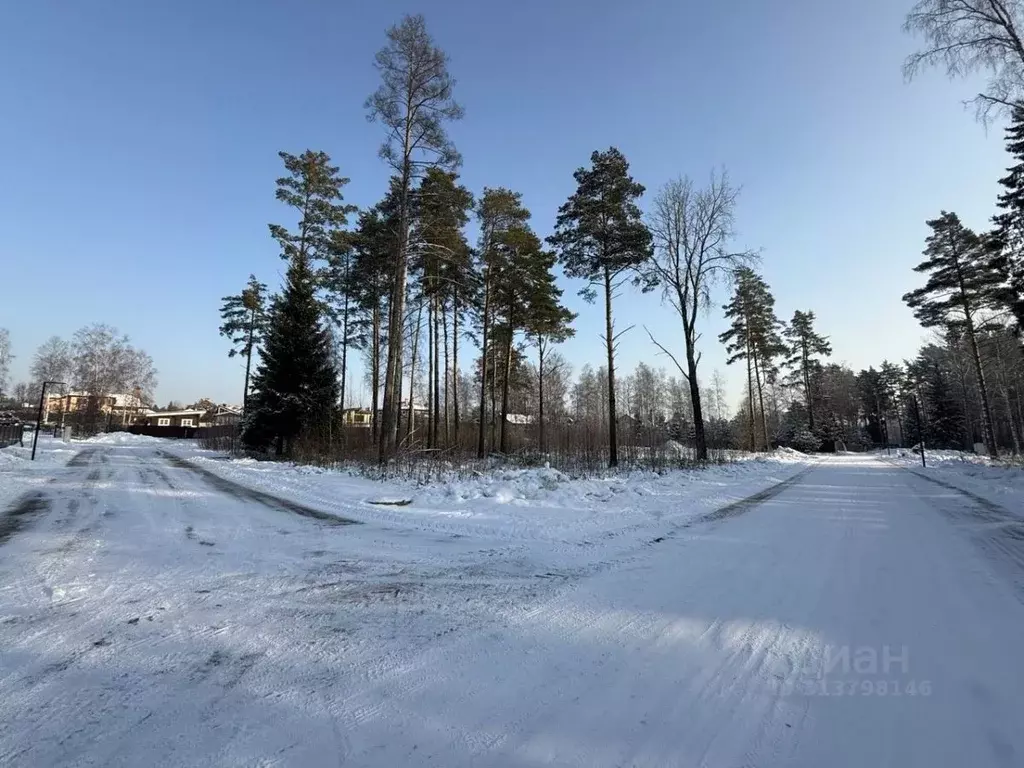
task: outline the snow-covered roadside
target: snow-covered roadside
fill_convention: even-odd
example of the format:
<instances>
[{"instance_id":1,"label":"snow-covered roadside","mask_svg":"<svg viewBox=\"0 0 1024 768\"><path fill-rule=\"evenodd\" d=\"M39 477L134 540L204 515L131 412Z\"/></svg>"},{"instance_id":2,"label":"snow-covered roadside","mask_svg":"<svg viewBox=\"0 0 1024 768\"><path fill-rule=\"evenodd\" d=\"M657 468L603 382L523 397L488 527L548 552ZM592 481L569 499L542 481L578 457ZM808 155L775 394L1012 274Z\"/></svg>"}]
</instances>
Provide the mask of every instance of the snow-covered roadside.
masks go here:
<instances>
[{"instance_id":1,"label":"snow-covered roadside","mask_svg":"<svg viewBox=\"0 0 1024 768\"><path fill-rule=\"evenodd\" d=\"M25 432L24 446L13 445L0 449L0 510L4 509L19 496L48 481L56 471L65 466L82 447L80 443L66 443L48 436L40 435L35 460L31 461L31 433Z\"/></svg>"},{"instance_id":2,"label":"snow-covered roadside","mask_svg":"<svg viewBox=\"0 0 1024 768\"><path fill-rule=\"evenodd\" d=\"M635 472L594 479L571 479L554 469L500 469L420 487L411 481L374 481L341 471L287 463L234 459L181 442L166 441L160 448L238 484L375 526L409 528L428 533L478 538L506 545L538 546L562 557L583 555L586 560L609 548L614 551L665 532L701 515L750 496L787 479L809 466L815 460L796 452L781 452L765 457L753 457L699 470L675 470L664 473Z\"/></svg>"},{"instance_id":3,"label":"snow-covered roadside","mask_svg":"<svg viewBox=\"0 0 1024 768\"><path fill-rule=\"evenodd\" d=\"M988 458L958 451L937 450L926 452L926 466L922 468L920 455L907 451L889 456L879 454L880 458L903 467L922 476L940 481L973 494L997 505L1014 514L1024 517L1024 467L992 461Z\"/></svg>"}]
</instances>

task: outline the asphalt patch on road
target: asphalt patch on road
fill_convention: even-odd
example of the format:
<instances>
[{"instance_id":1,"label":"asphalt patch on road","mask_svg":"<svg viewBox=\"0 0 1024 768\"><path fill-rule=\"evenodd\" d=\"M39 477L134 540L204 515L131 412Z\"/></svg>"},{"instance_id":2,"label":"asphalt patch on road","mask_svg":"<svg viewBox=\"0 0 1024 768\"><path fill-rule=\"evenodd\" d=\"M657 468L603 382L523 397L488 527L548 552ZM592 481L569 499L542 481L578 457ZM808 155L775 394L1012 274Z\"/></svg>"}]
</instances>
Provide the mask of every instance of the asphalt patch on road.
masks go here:
<instances>
[{"instance_id":1,"label":"asphalt patch on road","mask_svg":"<svg viewBox=\"0 0 1024 768\"><path fill-rule=\"evenodd\" d=\"M0 544L4 543L32 520L48 510L50 506L49 498L40 493L31 493L22 497L7 509L0 517Z\"/></svg>"},{"instance_id":2,"label":"asphalt patch on road","mask_svg":"<svg viewBox=\"0 0 1024 768\"><path fill-rule=\"evenodd\" d=\"M317 520L330 525L345 525L358 523L358 521L311 508L292 501L246 487L215 474L185 459L162 451L160 455L175 467L188 470L198 475L211 486L225 494L242 501L249 501L259 503L270 508L288 512Z\"/></svg>"}]
</instances>

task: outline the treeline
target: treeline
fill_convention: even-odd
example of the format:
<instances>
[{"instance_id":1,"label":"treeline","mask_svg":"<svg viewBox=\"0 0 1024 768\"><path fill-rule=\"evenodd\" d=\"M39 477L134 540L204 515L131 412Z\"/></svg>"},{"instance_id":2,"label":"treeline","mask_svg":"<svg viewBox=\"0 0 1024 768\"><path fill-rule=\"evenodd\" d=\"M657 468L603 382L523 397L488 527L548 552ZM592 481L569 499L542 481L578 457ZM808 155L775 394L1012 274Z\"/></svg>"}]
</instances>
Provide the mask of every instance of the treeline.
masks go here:
<instances>
[{"instance_id":1,"label":"treeline","mask_svg":"<svg viewBox=\"0 0 1024 768\"><path fill-rule=\"evenodd\" d=\"M614 147L598 151L574 175L576 190L558 210L554 234L542 241L519 192L499 186L471 192L458 179L460 160L446 127L462 116L445 54L432 42L422 16L409 16L387 32L387 42L375 57L381 85L365 102L368 117L384 129L380 155L393 174L379 203L361 212L343 200L347 180L325 152L281 153L285 173L277 182L276 198L293 210L292 226L269 226L288 266L283 288L273 296L254 275L239 294L224 299L221 331L246 362L244 442L249 449L294 455L299 448L334 456L353 440L343 415L352 398L346 388L354 359L360 358L370 396L369 421L359 451L386 462L407 449L477 455L525 449L545 454L555 442L577 441L615 467L621 440L651 446L670 438L689 444L695 461L707 460L710 447L830 449L915 441L1016 451L1022 435L1019 331L1022 305L1021 164L1010 170L993 232L975 235L947 212L934 221L921 271L927 284L904 297L924 326L939 329L943 343L926 346L915 359L858 372L828 361L832 349L807 308L780 322L769 286L755 270L757 254L733 246L737 191L723 171L701 186L684 177L663 184L642 214L644 187L630 175L628 160ZM657 292L679 318L676 334L646 330L653 344L669 358L678 377L657 373L657 398L629 394L653 389L628 385L649 377L646 366L625 379L616 374L617 347L626 330L615 326L615 302L627 288ZM697 342L717 285L733 289L724 311L731 326L720 337L732 363L742 366L746 394L733 419L705 385ZM554 273L558 266L568 278L583 281L582 296L603 306L604 360L572 382L556 346L575 332ZM1024 113L1016 111L1009 149L1021 160ZM479 234L471 244L465 232L471 220Z\"/></svg>"},{"instance_id":2,"label":"treeline","mask_svg":"<svg viewBox=\"0 0 1024 768\"><path fill-rule=\"evenodd\" d=\"M288 266L282 291L272 296L254 275L240 293L223 299L221 332L246 364L244 442L250 449L291 455L301 443L336 449L351 396L345 389L354 355L361 356L370 394L370 435L379 460L388 460L404 448L473 450L481 458L490 451L508 452L529 421L532 447L545 453L552 414L565 414L568 388L555 381L566 367L553 348L574 333L574 315L564 306L554 270L584 282L581 296L604 305L603 450L610 465L618 463L621 412L615 354L623 331L614 325L614 302L628 283L647 291L661 286L668 301L678 308L686 342L685 365L678 366L697 460L708 458L695 343L697 313L708 304L711 285L754 256L730 251L735 190L724 176L712 178L708 189L697 189L685 178L666 185L656 198L663 220L645 219L638 204L646 189L630 175L628 161L616 147L592 153L590 164L575 171L576 190L559 209L554 233L544 241L534 231L520 192L496 185L476 194L458 182L459 157L446 132L447 123L462 116L445 54L430 40L422 16L409 16L391 30L375 61L382 84L366 101L367 115L386 130L380 154L393 173L383 199L363 212L344 202L345 177L325 152L280 153L286 172L277 182L277 198L294 211L294 226L269 226ZM524 389L536 390L532 414L516 411ZM470 244L465 229L472 219L479 234ZM681 422L676 408L660 420Z\"/></svg>"},{"instance_id":3,"label":"treeline","mask_svg":"<svg viewBox=\"0 0 1024 768\"><path fill-rule=\"evenodd\" d=\"M115 395L120 398L121 419L128 420L128 414L151 403L157 382L157 373L152 358L144 351L133 346L129 337L111 326L97 323L78 329L69 340L53 335L34 352L29 370L30 380L16 383L9 390L5 389L11 356L8 332L0 328L0 404L10 410L17 410L25 419L34 419L43 387L45 382L47 396L75 394L73 398L60 401L57 411L64 409L66 401L72 403L72 410L62 415L64 423L75 426L76 432L90 434L105 428L113 415L108 401Z\"/></svg>"}]
</instances>

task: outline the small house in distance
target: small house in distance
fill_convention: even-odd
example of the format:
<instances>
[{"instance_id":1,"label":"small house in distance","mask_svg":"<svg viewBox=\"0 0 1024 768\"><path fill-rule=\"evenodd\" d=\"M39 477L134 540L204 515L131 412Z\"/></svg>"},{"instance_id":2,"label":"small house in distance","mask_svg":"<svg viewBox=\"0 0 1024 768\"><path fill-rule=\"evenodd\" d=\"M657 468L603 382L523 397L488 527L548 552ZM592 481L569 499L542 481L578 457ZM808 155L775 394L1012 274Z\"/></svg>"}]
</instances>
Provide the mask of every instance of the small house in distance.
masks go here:
<instances>
[{"instance_id":1,"label":"small house in distance","mask_svg":"<svg viewBox=\"0 0 1024 768\"><path fill-rule=\"evenodd\" d=\"M206 412L199 426L234 426L239 424L241 420L242 414L241 410L228 405L221 405Z\"/></svg>"},{"instance_id":2,"label":"small house in distance","mask_svg":"<svg viewBox=\"0 0 1024 768\"><path fill-rule=\"evenodd\" d=\"M342 413L342 423L346 426L369 428L372 424L372 411L367 408L346 408Z\"/></svg>"},{"instance_id":3,"label":"small house in distance","mask_svg":"<svg viewBox=\"0 0 1024 768\"><path fill-rule=\"evenodd\" d=\"M147 426L168 427L197 427L206 425L205 419L206 411L199 409L185 409L183 410L156 412L149 412L139 423Z\"/></svg>"}]
</instances>

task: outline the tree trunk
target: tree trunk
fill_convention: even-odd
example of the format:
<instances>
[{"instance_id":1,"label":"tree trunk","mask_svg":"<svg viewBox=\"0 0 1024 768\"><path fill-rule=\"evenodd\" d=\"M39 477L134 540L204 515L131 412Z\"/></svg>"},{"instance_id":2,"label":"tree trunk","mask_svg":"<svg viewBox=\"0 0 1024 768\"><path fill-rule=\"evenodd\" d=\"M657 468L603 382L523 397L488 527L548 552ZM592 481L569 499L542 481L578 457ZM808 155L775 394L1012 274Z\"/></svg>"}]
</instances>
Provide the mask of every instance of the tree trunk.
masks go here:
<instances>
[{"instance_id":1,"label":"tree trunk","mask_svg":"<svg viewBox=\"0 0 1024 768\"><path fill-rule=\"evenodd\" d=\"M379 412L380 362L380 315L381 315L379 303L373 309L372 313L371 368L371 429L373 441L376 446L379 436Z\"/></svg>"},{"instance_id":2,"label":"tree trunk","mask_svg":"<svg viewBox=\"0 0 1024 768\"><path fill-rule=\"evenodd\" d=\"M415 326L413 332L413 341L411 353L410 386L408 413L406 432L409 445L411 446L415 430L414 410L415 394L416 368L420 336L421 334L422 323L423 301L421 300L417 313Z\"/></svg>"},{"instance_id":3,"label":"tree trunk","mask_svg":"<svg viewBox=\"0 0 1024 768\"><path fill-rule=\"evenodd\" d=\"M500 446L499 450L503 454L507 453L508 407L511 371L512 363L513 333L510 318L504 365L504 378L502 388L501 423L500 430Z\"/></svg>"},{"instance_id":4,"label":"tree trunk","mask_svg":"<svg viewBox=\"0 0 1024 768\"><path fill-rule=\"evenodd\" d=\"M453 324L452 339L452 366L451 370L454 438L457 445L460 439L460 432L459 385L458 347L459 333L459 309L458 292L457 287L453 292L453 315L452 320Z\"/></svg>"},{"instance_id":5,"label":"tree trunk","mask_svg":"<svg viewBox=\"0 0 1024 768\"><path fill-rule=\"evenodd\" d=\"M255 320L255 310L253 310L253 314L249 327L247 347L245 375L244 383L243 406L243 412L246 412L248 401L250 376L252 352L253 348L253 339Z\"/></svg>"},{"instance_id":6,"label":"tree trunk","mask_svg":"<svg viewBox=\"0 0 1024 768\"><path fill-rule=\"evenodd\" d=\"M451 433L451 411L450 407L451 389L449 347L448 320L442 303L441 310L441 318L443 334L444 376L444 401L445 447L450 448L452 444Z\"/></svg>"},{"instance_id":7,"label":"tree trunk","mask_svg":"<svg viewBox=\"0 0 1024 768\"><path fill-rule=\"evenodd\" d=\"M761 412L761 419L763 431L763 435L766 451L771 451L771 446L768 433L767 418L767 413L764 406L763 391L763 387L760 374L760 367L759 358L755 352L754 361L754 371L758 394L759 405Z\"/></svg>"},{"instance_id":8,"label":"tree trunk","mask_svg":"<svg viewBox=\"0 0 1024 768\"><path fill-rule=\"evenodd\" d=\"M608 414L609 436L609 467L613 468L618 465L617 436L614 361L614 346L612 312L612 287L610 268L604 267L606 325L606 339L608 374Z\"/></svg>"},{"instance_id":9,"label":"tree trunk","mask_svg":"<svg viewBox=\"0 0 1024 768\"><path fill-rule=\"evenodd\" d=\"M538 421L539 427L538 450L542 455L545 451L545 434L544 411L544 363L545 351L544 342L542 337L538 337L538 348L539 352L538 361Z\"/></svg>"},{"instance_id":10,"label":"tree trunk","mask_svg":"<svg viewBox=\"0 0 1024 768\"><path fill-rule=\"evenodd\" d=\"M489 275L485 280L481 340L480 391L479 414L478 444L477 455L479 459L483 459L486 454L485 430L487 382L487 364L489 325L490 319L489 314L490 304L489 287Z\"/></svg>"},{"instance_id":11,"label":"tree trunk","mask_svg":"<svg viewBox=\"0 0 1024 768\"><path fill-rule=\"evenodd\" d=\"M433 385L434 369L434 349L433 336L434 332L433 321L433 303L431 298L428 302L427 328L428 332L427 345L428 358L427 375L427 424L426 445L428 449L433 447L432 439L434 424L433 420L434 412L434 389Z\"/></svg>"},{"instance_id":12,"label":"tree trunk","mask_svg":"<svg viewBox=\"0 0 1024 768\"><path fill-rule=\"evenodd\" d=\"M435 448L439 447L440 421L440 342L438 330L439 321L438 315L444 316L443 307L438 306L437 296L434 298L434 316L433 351L434 369L433 392L433 412L431 426L432 430L431 445ZM447 360L444 371L447 373Z\"/></svg>"},{"instance_id":13,"label":"tree trunk","mask_svg":"<svg viewBox=\"0 0 1024 768\"><path fill-rule=\"evenodd\" d=\"M982 401L983 415L983 424L989 455L993 458L998 458L998 449L995 442L995 436L988 394L980 355L976 339L973 321L970 312L966 313L968 334Z\"/></svg>"},{"instance_id":14,"label":"tree trunk","mask_svg":"<svg viewBox=\"0 0 1024 768\"><path fill-rule=\"evenodd\" d=\"M754 397L753 386L752 363L752 355L749 342L746 342L746 353L748 380L748 405L749 417L750 439L750 452L756 452L756 431L754 423Z\"/></svg>"},{"instance_id":15,"label":"tree trunk","mask_svg":"<svg viewBox=\"0 0 1024 768\"><path fill-rule=\"evenodd\" d=\"M346 294L343 307L342 338L342 349L340 379L340 394L339 407L342 414L344 414L345 406L346 383L347 373L347 353L349 333L349 302L348 295Z\"/></svg>"},{"instance_id":16,"label":"tree trunk","mask_svg":"<svg viewBox=\"0 0 1024 768\"><path fill-rule=\"evenodd\" d=\"M695 449L695 457L697 461L706 461L708 456L701 398L697 373L697 364L694 346L690 338L690 334L686 333L686 352L688 372L688 380L693 418Z\"/></svg>"},{"instance_id":17,"label":"tree trunk","mask_svg":"<svg viewBox=\"0 0 1024 768\"><path fill-rule=\"evenodd\" d=\"M810 363L805 343L802 353L802 359L803 375L805 387L805 396L807 407L809 431L813 433L815 427L813 411L813 401L811 389Z\"/></svg>"}]
</instances>

